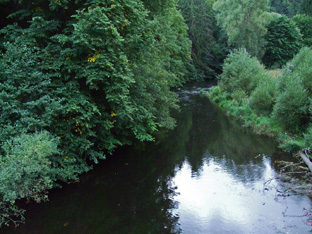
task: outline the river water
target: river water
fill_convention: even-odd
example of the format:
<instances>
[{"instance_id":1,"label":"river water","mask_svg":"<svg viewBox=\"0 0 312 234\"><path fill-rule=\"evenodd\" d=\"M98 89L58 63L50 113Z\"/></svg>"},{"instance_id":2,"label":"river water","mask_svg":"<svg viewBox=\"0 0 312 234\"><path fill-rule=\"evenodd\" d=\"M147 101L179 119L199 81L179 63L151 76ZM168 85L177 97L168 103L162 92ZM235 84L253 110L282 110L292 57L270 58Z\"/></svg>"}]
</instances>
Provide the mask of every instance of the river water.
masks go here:
<instances>
[{"instance_id":1,"label":"river water","mask_svg":"<svg viewBox=\"0 0 312 234\"><path fill-rule=\"evenodd\" d=\"M120 149L115 155L100 163L90 172L80 177L79 183L64 185L62 189L53 189L49 195L50 201L42 204L26 203L26 224L16 229L1 229L6 233L144 233L210 233L215 234L232 233L309 233L312 228L310 224L311 199L310 197L281 192L286 190L277 178L275 160L291 160L290 156L280 151L272 139L256 136L247 130L240 127L235 121L231 120L210 103L208 99L200 94L201 85L192 84L180 90L181 110L175 114L178 126L173 130L160 131L155 142L137 145L133 147Z\"/></svg>"}]
</instances>

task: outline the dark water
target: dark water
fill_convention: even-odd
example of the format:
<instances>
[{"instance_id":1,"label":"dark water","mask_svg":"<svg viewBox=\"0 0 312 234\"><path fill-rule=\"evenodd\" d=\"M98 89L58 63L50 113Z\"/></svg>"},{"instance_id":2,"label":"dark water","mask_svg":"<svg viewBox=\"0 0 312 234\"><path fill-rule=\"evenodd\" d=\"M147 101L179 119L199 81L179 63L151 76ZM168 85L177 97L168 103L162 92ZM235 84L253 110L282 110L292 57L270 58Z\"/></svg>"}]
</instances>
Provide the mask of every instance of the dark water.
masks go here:
<instances>
[{"instance_id":1,"label":"dark water","mask_svg":"<svg viewBox=\"0 0 312 234\"><path fill-rule=\"evenodd\" d=\"M280 159L288 160L289 156L278 150L274 141L254 135L243 129L234 121L229 120L204 97L199 94L200 87L193 85L180 91L181 101L181 111L176 113L177 127L172 131L160 131L157 140L152 143L138 145L130 149L123 149L97 166L89 173L81 176L80 182L68 185L50 192L50 201L42 204L27 204L26 223L17 229L1 229L5 233L149 233L287 233L308 233L311 229L309 217L304 214L311 209L311 201L308 197L291 194L282 197L283 186L276 177L274 161Z\"/></svg>"}]
</instances>

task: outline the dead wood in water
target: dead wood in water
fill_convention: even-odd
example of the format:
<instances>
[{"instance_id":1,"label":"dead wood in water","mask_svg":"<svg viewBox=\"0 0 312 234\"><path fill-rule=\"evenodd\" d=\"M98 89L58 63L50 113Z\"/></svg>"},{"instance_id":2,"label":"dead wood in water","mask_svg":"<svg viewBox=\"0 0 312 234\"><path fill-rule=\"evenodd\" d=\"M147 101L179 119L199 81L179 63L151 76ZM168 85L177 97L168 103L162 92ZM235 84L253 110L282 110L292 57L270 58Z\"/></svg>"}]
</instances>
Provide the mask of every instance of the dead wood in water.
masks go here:
<instances>
[{"instance_id":1,"label":"dead wood in water","mask_svg":"<svg viewBox=\"0 0 312 234\"><path fill-rule=\"evenodd\" d=\"M299 152L300 156L308 167L311 172L312 172L312 163L307 155L307 153L308 153L306 149L303 150Z\"/></svg>"}]
</instances>

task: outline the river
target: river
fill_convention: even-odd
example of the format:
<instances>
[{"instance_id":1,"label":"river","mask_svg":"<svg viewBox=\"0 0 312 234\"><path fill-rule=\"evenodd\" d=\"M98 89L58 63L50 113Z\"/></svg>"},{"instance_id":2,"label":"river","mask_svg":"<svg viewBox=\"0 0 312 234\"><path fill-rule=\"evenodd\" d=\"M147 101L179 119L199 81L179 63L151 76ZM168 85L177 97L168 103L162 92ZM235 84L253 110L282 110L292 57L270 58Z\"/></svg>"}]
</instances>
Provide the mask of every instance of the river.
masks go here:
<instances>
[{"instance_id":1,"label":"river","mask_svg":"<svg viewBox=\"0 0 312 234\"><path fill-rule=\"evenodd\" d=\"M16 228L1 229L6 233L118 233L122 234L129 233L210 233L214 234L232 233L309 233L312 228L310 224L311 212L311 201L310 197L288 193L280 193L285 189L277 177L277 167L274 161L279 159L290 160L291 156L280 151L273 139L257 136L239 126L235 121L228 118L205 97L199 93L203 85L193 84L179 90L181 110L174 114L177 120L177 127L173 130L163 130L157 133L157 141L120 149L114 155L94 167L92 171L81 176L79 182L65 185L60 189L54 189L49 194L50 201L42 204L29 203L23 205L26 209L26 224Z\"/></svg>"}]
</instances>

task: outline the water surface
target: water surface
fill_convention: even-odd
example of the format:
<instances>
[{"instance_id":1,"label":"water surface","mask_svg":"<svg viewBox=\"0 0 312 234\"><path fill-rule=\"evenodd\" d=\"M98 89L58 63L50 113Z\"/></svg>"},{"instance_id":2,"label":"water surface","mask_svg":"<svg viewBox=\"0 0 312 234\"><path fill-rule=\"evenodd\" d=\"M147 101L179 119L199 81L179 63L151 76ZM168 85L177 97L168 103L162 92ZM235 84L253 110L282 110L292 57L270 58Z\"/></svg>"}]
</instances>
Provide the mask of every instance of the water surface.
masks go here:
<instances>
[{"instance_id":1,"label":"water surface","mask_svg":"<svg viewBox=\"0 0 312 234\"><path fill-rule=\"evenodd\" d=\"M307 233L312 229L309 224L311 201L308 197L283 192L285 188L277 178L275 159L289 160L290 156L278 150L276 143L271 139L257 136L242 128L233 120L229 119L200 94L199 90L207 85L191 85L179 91L181 102L181 111L175 114L178 126L172 131L166 130L160 131L155 142L137 145L131 148L123 148L114 155L95 167L91 172L81 176L80 182L66 185L61 189L55 189L50 192L50 201L42 204L26 203L26 224L16 229L2 229L6 233L202 233Z\"/></svg>"}]
</instances>

